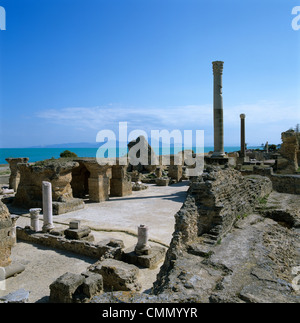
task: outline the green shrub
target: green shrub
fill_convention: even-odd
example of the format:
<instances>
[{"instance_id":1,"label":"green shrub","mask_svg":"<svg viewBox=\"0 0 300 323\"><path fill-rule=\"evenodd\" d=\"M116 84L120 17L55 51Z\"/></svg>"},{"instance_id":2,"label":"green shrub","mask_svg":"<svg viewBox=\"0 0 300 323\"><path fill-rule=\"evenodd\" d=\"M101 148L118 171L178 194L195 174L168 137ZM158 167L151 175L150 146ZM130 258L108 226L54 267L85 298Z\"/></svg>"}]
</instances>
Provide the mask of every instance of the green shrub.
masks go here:
<instances>
[{"instance_id":1,"label":"green shrub","mask_svg":"<svg viewBox=\"0 0 300 323\"><path fill-rule=\"evenodd\" d=\"M61 154L60 152L60 156L61 158L74 157L78 157L77 154L68 150L63 151Z\"/></svg>"}]
</instances>

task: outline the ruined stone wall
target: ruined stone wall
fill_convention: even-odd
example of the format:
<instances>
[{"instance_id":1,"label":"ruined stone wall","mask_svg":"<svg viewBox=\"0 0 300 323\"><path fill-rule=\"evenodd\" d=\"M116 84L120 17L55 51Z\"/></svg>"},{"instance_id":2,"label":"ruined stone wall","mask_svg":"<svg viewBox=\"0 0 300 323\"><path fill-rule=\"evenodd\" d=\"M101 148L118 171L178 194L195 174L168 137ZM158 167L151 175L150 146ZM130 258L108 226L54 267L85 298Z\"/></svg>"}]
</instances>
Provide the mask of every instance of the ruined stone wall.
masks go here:
<instances>
[{"instance_id":1,"label":"ruined stone wall","mask_svg":"<svg viewBox=\"0 0 300 323\"><path fill-rule=\"evenodd\" d=\"M251 212L257 200L270 193L272 189L271 181L267 177L255 176L245 178L238 172L229 168L222 170L216 167L207 167L206 171L196 181L191 183L188 196L182 208L175 216L179 231L184 232L184 240L189 241L205 233L209 234L216 237L220 237L231 228L237 216L241 216L246 213Z\"/></svg>"},{"instance_id":2,"label":"ruined stone wall","mask_svg":"<svg viewBox=\"0 0 300 323\"><path fill-rule=\"evenodd\" d=\"M8 210L6 206L6 204L5 206L1 200L0 203L0 267L5 267L9 265L11 261L9 257L10 257L11 252L11 248L13 244L13 239L11 234L12 226L12 221Z\"/></svg>"},{"instance_id":3,"label":"ruined stone wall","mask_svg":"<svg viewBox=\"0 0 300 323\"><path fill-rule=\"evenodd\" d=\"M78 162L66 161L67 162L59 161L49 162L51 161L41 164L31 165L22 163L18 164L21 176L18 188L14 201L14 205L26 208L41 207L42 203L42 182L45 181L51 182L52 186L52 201L63 202L73 199L72 189L70 184L72 179L72 169L79 166Z\"/></svg>"},{"instance_id":4,"label":"ruined stone wall","mask_svg":"<svg viewBox=\"0 0 300 323\"><path fill-rule=\"evenodd\" d=\"M175 229L171 243L164 262L155 285L156 292L160 292L164 285L168 285L169 279L169 272L171 271L178 256L189 249L193 245L201 241L205 245L214 245L231 229L238 218L250 213L261 198L269 195L272 190L272 182L266 177L258 176L244 177L239 172L229 168L222 170L218 167L208 166L202 176L198 177L190 186L186 200L181 208L175 216ZM199 249L197 252L202 253Z\"/></svg>"},{"instance_id":5,"label":"ruined stone wall","mask_svg":"<svg viewBox=\"0 0 300 323\"><path fill-rule=\"evenodd\" d=\"M300 149L300 134L293 131L286 131L286 132L281 133L282 143L279 153L281 154L282 158L278 158L277 165L277 173L284 174L292 174L296 172L299 166L299 162L298 158Z\"/></svg>"},{"instance_id":6,"label":"ruined stone wall","mask_svg":"<svg viewBox=\"0 0 300 323\"><path fill-rule=\"evenodd\" d=\"M20 180L20 172L17 165L20 163L27 163L29 159L30 158L22 157L20 158L6 158L6 160L9 164L10 169L11 173L9 179L9 187L15 191L16 193Z\"/></svg>"},{"instance_id":7,"label":"ruined stone wall","mask_svg":"<svg viewBox=\"0 0 300 323\"><path fill-rule=\"evenodd\" d=\"M267 168L263 168L255 166L254 166L252 171L242 171L241 173L244 175L252 175L254 174L269 177L272 182L273 190L274 190L280 193L295 194L300 194L300 175L286 175L274 174L273 171L272 167Z\"/></svg>"},{"instance_id":8,"label":"ruined stone wall","mask_svg":"<svg viewBox=\"0 0 300 323\"><path fill-rule=\"evenodd\" d=\"M300 194L300 175L274 175L270 177L273 185L273 189L280 193L295 194Z\"/></svg>"}]
</instances>

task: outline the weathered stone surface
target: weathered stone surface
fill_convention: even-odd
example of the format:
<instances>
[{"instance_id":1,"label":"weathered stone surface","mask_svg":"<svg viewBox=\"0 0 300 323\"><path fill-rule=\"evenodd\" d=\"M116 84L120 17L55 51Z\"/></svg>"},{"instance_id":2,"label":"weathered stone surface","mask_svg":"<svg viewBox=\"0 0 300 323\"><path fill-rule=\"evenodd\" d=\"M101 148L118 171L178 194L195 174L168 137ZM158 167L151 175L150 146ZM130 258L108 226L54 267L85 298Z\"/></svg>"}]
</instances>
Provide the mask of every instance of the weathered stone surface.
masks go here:
<instances>
[{"instance_id":1,"label":"weathered stone surface","mask_svg":"<svg viewBox=\"0 0 300 323\"><path fill-rule=\"evenodd\" d=\"M258 215L253 218L249 216L259 201L270 193L272 187L269 179L258 176L253 178L245 178L237 172L228 168L223 170L215 167L208 167L201 177L191 183L187 198L181 209L176 215L175 231L163 265L154 286L154 292L160 296L175 292L181 300L183 299L204 302L217 301L244 302L241 298L236 296L251 280L251 272L244 272L253 250L257 250L258 262L265 261L266 254L264 249L260 247L260 239L264 236L265 226ZM239 221L247 221L247 224L239 229L234 228ZM258 227L257 231L253 230L256 223ZM257 265L254 259L252 269ZM230 283L225 286L225 282L230 279ZM222 294L218 292L220 288L223 290ZM231 277L237 275L234 281Z\"/></svg>"},{"instance_id":2,"label":"weathered stone surface","mask_svg":"<svg viewBox=\"0 0 300 323\"><path fill-rule=\"evenodd\" d=\"M259 176L247 177L243 178L235 172L228 169L221 171L213 167L207 170L203 175L192 183L186 200L182 208L176 215L175 231L163 265L154 284L154 289L152 295L119 292L105 293L94 298L91 302L112 302L117 301L139 303L177 302L264 303L300 303L300 297L295 281L300 260L300 240L298 224L299 214L299 200L296 195L273 192L268 196L271 188L270 181ZM277 214L272 219L266 218L273 209ZM201 217L206 214L206 221L202 221Z\"/></svg>"},{"instance_id":3,"label":"weathered stone surface","mask_svg":"<svg viewBox=\"0 0 300 323\"><path fill-rule=\"evenodd\" d=\"M132 191L137 191L144 190L148 188L148 186L143 184L140 182L136 182L132 184Z\"/></svg>"},{"instance_id":4,"label":"weathered stone surface","mask_svg":"<svg viewBox=\"0 0 300 323\"><path fill-rule=\"evenodd\" d=\"M170 178L166 178L162 177L163 178L156 178L155 181L156 185L161 186L168 186L170 181Z\"/></svg>"},{"instance_id":5,"label":"weathered stone surface","mask_svg":"<svg viewBox=\"0 0 300 323\"><path fill-rule=\"evenodd\" d=\"M69 228L64 231L66 238L71 239L77 239L77 240L87 236L90 234L91 230L88 226L81 226L77 229L71 229Z\"/></svg>"},{"instance_id":6,"label":"weathered stone surface","mask_svg":"<svg viewBox=\"0 0 300 323\"><path fill-rule=\"evenodd\" d=\"M49 287L50 289L50 296L49 301L53 303L76 303L87 302L91 298L100 293L103 289L103 280L102 275L87 271L80 274L75 274L67 272L54 281Z\"/></svg>"},{"instance_id":7,"label":"weathered stone surface","mask_svg":"<svg viewBox=\"0 0 300 323\"><path fill-rule=\"evenodd\" d=\"M300 194L300 175L292 175L294 174L284 175L274 174L273 169L272 167L265 168L265 167L254 166L252 171L250 170L244 170L241 172L243 175L258 174L256 175L266 176L272 181L272 185L273 189L274 190L280 193L296 194Z\"/></svg>"},{"instance_id":8,"label":"weathered stone surface","mask_svg":"<svg viewBox=\"0 0 300 323\"><path fill-rule=\"evenodd\" d=\"M298 158L300 150L300 134L292 130L290 131L283 132L281 135L282 142L280 150L281 157L278 157L277 162L276 168L276 172L282 174L292 174L296 172L299 166L299 162Z\"/></svg>"},{"instance_id":9,"label":"weathered stone surface","mask_svg":"<svg viewBox=\"0 0 300 323\"><path fill-rule=\"evenodd\" d=\"M182 166L183 165L170 165L168 169L168 175L171 179L175 179L178 182L182 180L183 173Z\"/></svg>"},{"instance_id":10,"label":"weathered stone surface","mask_svg":"<svg viewBox=\"0 0 300 323\"><path fill-rule=\"evenodd\" d=\"M162 261L165 255L166 249L162 247L156 246L151 246L151 250L150 254L146 255L139 255L135 252L135 248L133 247L129 248L125 250L124 251L122 255L122 260L130 264L132 264L146 268L154 269L160 261Z\"/></svg>"},{"instance_id":11,"label":"weathered stone surface","mask_svg":"<svg viewBox=\"0 0 300 323\"><path fill-rule=\"evenodd\" d=\"M103 290L103 277L99 274L88 271L85 272L80 275L82 275L86 278L85 279L82 285L82 293L89 299L98 294Z\"/></svg>"},{"instance_id":12,"label":"weathered stone surface","mask_svg":"<svg viewBox=\"0 0 300 323\"><path fill-rule=\"evenodd\" d=\"M129 164L128 169L129 171L136 170L140 172L144 171L148 171L150 172L155 171L156 167L156 165L159 165L159 160L154 151L148 143L145 137L144 136L140 136L128 143L129 155L128 153L129 159ZM141 162L136 165L134 161L132 160L137 158L139 159L142 157L141 156L145 157L144 158ZM141 155L141 151L142 153L143 155Z\"/></svg>"},{"instance_id":13,"label":"weathered stone surface","mask_svg":"<svg viewBox=\"0 0 300 323\"><path fill-rule=\"evenodd\" d=\"M21 272L25 270L25 266L20 263L16 262L12 262L11 264L5 267L5 278L8 278L15 275L20 273Z\"/></svg>"},{"instance_id":14,"label":"weathered stone surface","mask_svg":"<svg viewBox=\"0 0 300 323\"><path fill-rule=\"evenodd\" d=\"M188 196L180 211L175 215L176 221L175 233L181 231L182 237L185 241L192 240L203 234L207 234L209 239L216 241L231 228L237 217L252 211L259 199L269 194L272 190L272 186L271 182L268 178L259 176L253 176L250 178L245 178L238 172L229 168L222 170L217 167L209 166L203 174L198 180L191 183Z\"/></svg>"},{"instance_id":15,"label":"weathered stone surface","mask_svg":"<svg viewBox=\"0 0 300 323\"><path fill-rule=\"evenodd\" d=\"M22 158L6 158L6 160L9 164L10 169L11 173L9 179L9 187L15 191L16 193L20 180L20 173L18 169L18 163L27 163L29 159L30 158L24 157L20 157Z\"/></svg>"},{"instance_id":16,"label":"weathered stone surface","mask_svg":"<svg viewBox=\"0 0 300 323\"><path fill-rule=\"evenodd\" d=\"M106 259L99 262L89 267L90 271L98 273L102 275L104 287L109 291L113 290L116 291L139 291L141 288L141 284L137 281L139 273L139 269L133 265L124 263L124 262L112 259Z\"/></svg>"},{"instance_id":17,"label":"weathered stone surface","mask_svg":"<svg viewBox=\"0 0 300 323\"><path fill-rule=\"evenodd\" d=\"M41 244L50 247L70 251L79 254L98 259L110 258L121 259L122 249L124 246L120 241L112 239L101 241L97 243L93 243L89 241L81 240L68 239L63 236L56 235L45 233L36 233L27 228L22 229L22 228L17 227L17 233L18 239L28 241L34 243Z\"/></svg>"},{"instance_id":18,"label":"weathered stone surface","mask_svg":"<svg viewBox=\"0 0 300 323\"><path fill-rule=\"evenodd\" d=\"M26 303L28 302L29 294L30 292L22 288L5 296L0 297L0 303Z\"/></svg>"},{"instance_id":19,"label":"weathered stone surface","mask_svg":"<svg viewBox=\"0 0 300 323\"><path fill-rule=\"evenodd\" d=\"M49 301L55 303L72 303L76 301L76 291L78 296L79 293L80 295L79 287L83 284L85 279L83 275L70 273L71 272L67 272L61 276L49 286L50 290L50 296Z\"/></svg>"},{"instance_id":20,"label":"weathered stone surface","mask_svg":"<svg viewBox=\"0 0 300 323\"><path fill-rule=\"evenodd\" d=\"M72 169L78 167L79 163L71 161L49 160L48 161L38 162L36 164L32 165L21 163L18 164L18 168L20 172L20 183L15 197L13 203L16 206L28 208L42 207L42 181L50 182L52 186L53 214L58 214L62 212L63 206L59 203L64 203L65 207L63 211L73 211L75 207L82 208L84 204L82 200L74 201L71 185L70 185L72 178ZM58 204L54 205L56 201Z\"/></svg>"},{"instance_id":21,"label":"weathered stone surface","mask_svg":"<svg viewBox=\"0 0 300 323\"><path fill-rule=\"evenodd\" d=\"M4 267L9 265L11 263L11 259L9 258L11 253L11 247L12 247L14 243L14 239L11 232L12 230L12 222L8 209L5 204L4 205L2 201L0 201L0 267Z\"/></svg>"},{"instance_id":22,"label":"weathered stone surface","mask_svg":"<svg viewBox=\"0 0 300 323\"><path fill-rule=\"evenodd\" d=\"M126 170L128 166L114 165L116 166L112 166L112 177L110 181L110 196L119 196L117 197L127 196L132 194L132 190L131 179L130 175L128 175Z\"/></svg>"}]
</instances>

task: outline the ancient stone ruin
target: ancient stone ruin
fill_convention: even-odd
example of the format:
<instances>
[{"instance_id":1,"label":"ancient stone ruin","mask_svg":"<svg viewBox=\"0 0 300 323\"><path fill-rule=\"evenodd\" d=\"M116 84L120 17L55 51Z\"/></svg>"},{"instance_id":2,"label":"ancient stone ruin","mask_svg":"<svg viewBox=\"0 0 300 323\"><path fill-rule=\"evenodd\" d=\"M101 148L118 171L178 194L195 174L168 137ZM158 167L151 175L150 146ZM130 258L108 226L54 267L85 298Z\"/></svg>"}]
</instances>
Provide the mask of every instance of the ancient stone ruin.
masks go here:
<instances>
[{"instance_id":1,"label":"ancient stone ruin","mask_svg":"<svg viewBox=\"0 0 300 323\"><path fill-rule=\"evenodd\" d=\"M33 208L42 208L43 205L42 182L51 182L52 188L53 214L60 214L69 211L79 209L84 207L83 200L74 198L71 185L72 175L72 169L79 166L78 162L68 161L50 161L52 160L32 165L25 163L19 163L18 168L20 172L20 181L17 192L13 201L13 205L28 209Z\"/></svg>"},{"instance_id":2,"label":"ancient stone ruin","mask_svg":"<svg viewBox=\"0 0 300 323\"><path fill-rule=\"evenodd\" d=\"M300 243L298 234L294 231L290 231L277 223L255 214L255 210L270 193L272 189L271 180L261 176L242 177L238 172L230 169L220 170L208 166L203 175L191 184L187 198L181 209L176 215L175 231L163 265L154 284L154 293L158 301L181 302L232 302L236 303L249 302L299 302L297 294L289 283L294 278L289 269L297 264Z\"/></svg>"},{"instance_id":3,"label":"ancient stone ruin","mask_svg":"<svg viewBox=\"0 0 300 323\"><path fill-rule=\"evenodd\" d=\"M8 266L11 262L10 257L11 251L11 247L13 246L14 240L13 242L12 231L12 222L9 211L8 210L6 206L0 200L0 267L4 267Z\"/></svg>"},{"instance_id":4,"label":"ancient stone ruin","mask_svg":"<svg viewBox=\"0 0 300 323\"><path fill-rule=\"evenodd\" d=\"M52 184L52 190L53 214L60 214L80 209L84 207L84 200L87 199L92 202L102 202L108 200L110 196L123 196L130 195L132 191L131 177L127 174L127 165L99 165L95 158L77 158L79 159L66 160L62 159L56 160L48 160L31 165L27 163L17 163L20 180L17 191L12 205L24 208L42 208L42 182L48 182Z\"/></svg>"},{"instance_id":5,"label":"ancient stone ruin","mask_svg":"<svg viewBox=\"0 0 300 323\"><path fill-rule=\"evenodd\" d=\"M245 114L240 114L241 128L241 151L228 154L224 151L222 82L223 62L216 60L213 64L214 86L214 151L205 156L205 169L200 175L187 177L187 172L195 165L187 165L182 158L183 151L176 155L157 156L144 137L140 136L129 143L129 163L117 158L117 164L111 164L108 158L100 165L96 158L78 158L51 160L28 164L28 158L7 158L11 168L10 187L17 193L12 200L13 205L30 211L30 226L16 227L18 216L10 215L6 206L0 200L0 269L5 268L4 279L25 268L11 268L11 249L18 239L50 248L70 252L95 259L84 271L77 275L69 269L51 283L49 301L54 303L149 302L213 302L236 303L283 302L300 303L299 288L294 276L298 273L300 242L299 236L300 220L299 206L300 176L296 174L299 167L300 153L300 134L293 131L282 132L282 145L278 154L271 155L267 147L265 152L247 152L245 140ZM137 228L137 243L127 247L121 239L110 238L95 242L91 227L84 225L77 219L70 221L68 228L56 228L53 223L53 214L59 214L83 208L86 202L102 203L112 197L124 197L149 186L143 184L154 184L164 186L180 182L185 179L190 181L184 204L175 215L175 224L172 239L167 251L164 243L156 241L155 246L149 243L149 225L140 224ZM152 270L163 262L151 290L141 294L142 286L139 280L141 270ZM43 215L43 227L39 223L41 211ZM254 166L246 170L243 166ZM191 157L197 155L190 151ZM161 192L164 188L155 188ZM272 157L275 161L268 161Z\"/></svg>"},{"instance_id":6,"label":"ancient stone ruin","mask_svg":"<svg viewBox=\"0 0 300 323\"><path fill-rule=\"evenodd\" d=\"M17 191L20 180L20 172L18 168L18 164L21 163L27 163L29 160L29 158L25 157L23 158L7 158L5 159L9 164L11 175L10 173L9 184L9 188L14 190L15 192Z\"/></svg>"},{"instance_id":7,"label":"ancient stone ruin","mask_svg":"<svg viewBox=\"0 0 300 323\"><path fill-rule=\"evenodd\" d=\"M299 168L300 156L300 134L292 130L290 131L286 131L281 134L282 143L281 147L279 151L280 155L277 157L276 164L275 168L277 173L282 174L292 174L296 173L297 169Z\"/></svg>"}]
</instances>

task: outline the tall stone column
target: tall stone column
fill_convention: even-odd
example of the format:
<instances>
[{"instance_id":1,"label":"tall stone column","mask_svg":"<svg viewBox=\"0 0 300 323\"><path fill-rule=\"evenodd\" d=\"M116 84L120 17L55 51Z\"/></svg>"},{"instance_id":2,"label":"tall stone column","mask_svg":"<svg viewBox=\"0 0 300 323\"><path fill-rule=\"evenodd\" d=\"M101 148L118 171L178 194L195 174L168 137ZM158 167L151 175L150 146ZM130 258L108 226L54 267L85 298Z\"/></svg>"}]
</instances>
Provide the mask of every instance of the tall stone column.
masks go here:
<instances>
[{"instance_id":1,"label":"tall stone column","mask_svg":"<svg viewBox=\"0 0 300 323\"><path fill-rule=\"evenodd\" d=\"M224 151L223 124L223 109L222 86L222 82L223 66L224 62L220 61L212 61L213 66L214 84L213 108L214 110L214 151L211 157L224 157L225 155Z\"/></svg>"},{"instance_id":2,"label":"tall stone column","mask_svg":"<svg viewBox=\"0 0 300 323\"><path fill-rule=\"evenodd\" d=\"M42 183L43 203L43 217L44 223L42 228L43 232L46 232L54 228L53 222L53 218L52 199L52 186L50 182L43 181Z\"/></svg>"},{"instance_id":3,"label":"tall stone column","mask_svg":"<svg viewBox=\"0 0 300 323\"><path fill-rule=\"evenodd\" d=\"M245 135L245 116L246 118L245 114L240 114L241 124L241 130L240 128L241 134L241 142L240 153L240 157L244 157L246 156L246 152Z\"/></svg>"}]
</instances>

